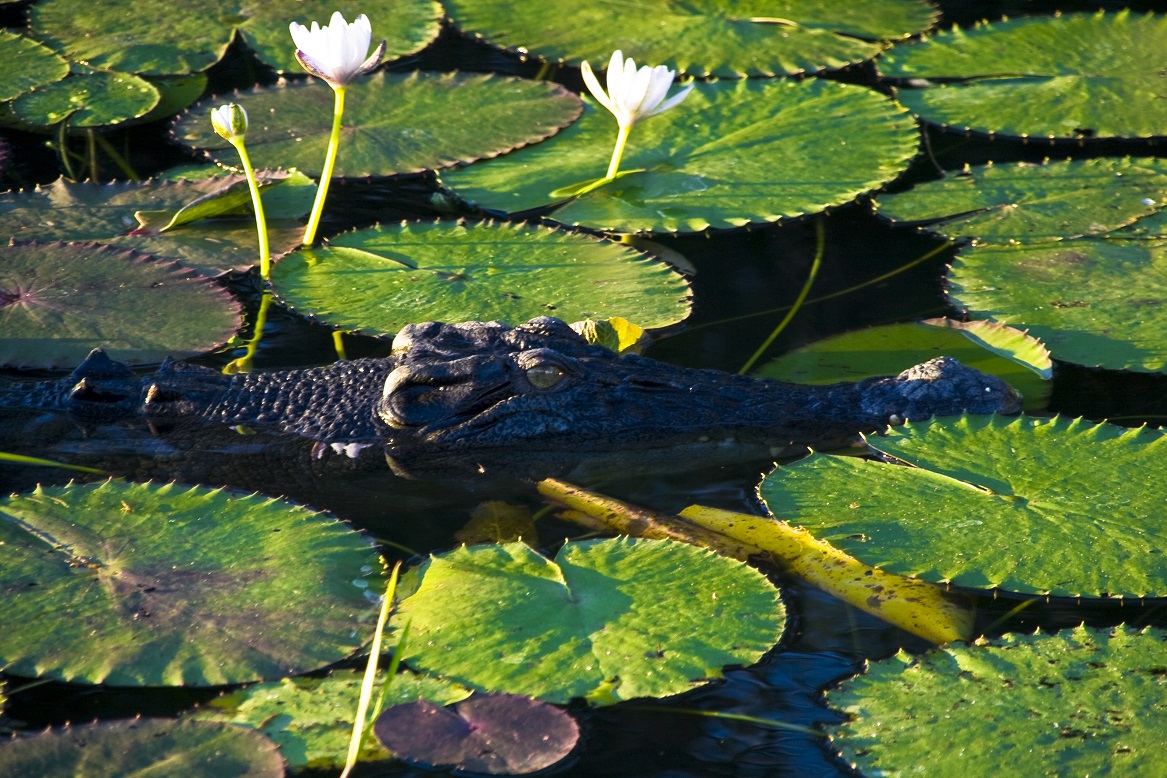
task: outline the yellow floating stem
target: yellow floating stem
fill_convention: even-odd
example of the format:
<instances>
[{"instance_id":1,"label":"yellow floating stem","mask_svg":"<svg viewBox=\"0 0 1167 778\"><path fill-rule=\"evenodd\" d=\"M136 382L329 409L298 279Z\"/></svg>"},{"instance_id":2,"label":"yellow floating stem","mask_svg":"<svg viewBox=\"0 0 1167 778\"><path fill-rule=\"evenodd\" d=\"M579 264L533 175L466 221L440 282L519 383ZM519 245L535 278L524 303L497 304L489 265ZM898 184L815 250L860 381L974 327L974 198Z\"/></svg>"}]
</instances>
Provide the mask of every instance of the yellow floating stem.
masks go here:
<instances>
[{"instance_id":1,"label":"yellow floating stem","mask_svg":"<svg viewBox=\"0 0 1167 778\"><path fill-rule=\"evenodd\" d=\"M890 573L864 564L804 530L773 519L700 506L690 506L679 514L687 521L740 542L752 544L763 550L777 563L819 588L848 603L893 625L938 644L973 638L974 610L940 585Z\"/></svg>"}]
</instances>

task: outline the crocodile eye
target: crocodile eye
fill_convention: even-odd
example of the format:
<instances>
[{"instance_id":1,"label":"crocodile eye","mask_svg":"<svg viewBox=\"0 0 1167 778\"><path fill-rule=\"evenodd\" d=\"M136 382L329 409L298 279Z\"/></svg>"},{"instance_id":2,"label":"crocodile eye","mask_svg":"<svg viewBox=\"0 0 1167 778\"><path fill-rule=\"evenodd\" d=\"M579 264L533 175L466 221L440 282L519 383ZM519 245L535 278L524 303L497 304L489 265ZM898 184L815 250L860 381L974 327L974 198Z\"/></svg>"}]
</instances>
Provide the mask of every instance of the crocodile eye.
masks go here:
<instances>
[{"instance_id":1,"label":"crocodile eye","mask_svg":"<svg viewBox=\"0 0 1167 778\"><path fill-rule=\"evenodd\" d=\"M539 389L545 390L553 388L561 382L565 376L565 372L560 367L550 364L538 364L526 369L525 374L527 379L531 385Z\"/></svg>"}]
</instances>

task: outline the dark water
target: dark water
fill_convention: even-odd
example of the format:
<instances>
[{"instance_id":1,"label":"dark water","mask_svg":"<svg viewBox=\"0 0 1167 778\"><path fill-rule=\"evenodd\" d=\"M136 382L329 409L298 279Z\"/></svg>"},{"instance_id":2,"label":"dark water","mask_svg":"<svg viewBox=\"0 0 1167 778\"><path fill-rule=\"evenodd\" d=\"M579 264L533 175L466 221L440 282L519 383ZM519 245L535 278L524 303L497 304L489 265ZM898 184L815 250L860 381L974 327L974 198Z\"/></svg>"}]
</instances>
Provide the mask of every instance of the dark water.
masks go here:
<instances>
[{"instance_id":1,"label":"dark water","mask_svg":"<svg viewBox=\"0 0 1167 778\"><path fill-rule=\"evenodd\" d=\"M631 703L595 710L576 708L585 743L561 774L651 776L833 776L850 774L822 738L801 732L693 715L688 709L731 712L813 728L839 719L822 704L821 688L860 669L865 660L928 647L921 641L775 571L768 571L782 584L791 619L784 641L755 668L728 670L726 680L671 700ZM658 240L694 263L692 320L653 345L649 355L679 364L736 370L770 332L803 284L816 249L816 219L825 225L825 258L811 298L846 289L890 272L941 245L933 238L884 225L863 201L819 216L777 226ZM377 536L422 551L445 548L482 493L422 485L375 485L339 484L332 492L302 496L316 507L331 509ZM848 329L951 313L944 300L942 278L951 250L909 270L845 296L806 306L774 345L770 355ZM10 678L8 722L31 727L137 714L173 715L210 694L172 690L112 690L52 683L21 693L22 680ZM1156 423L1167 415L1167 378L1093 370L1058 364L1050 412ZM1020 144L929 129L930 158L922 156L895 187L904 187L967 163L1161 152L1149 143ZM1080 624L1167 624L1164 602L1042 601L1007 619L1021 597L978 593L979 624L987 631L1053 629ZM602 490L658 510L673 511L695 502L748 511L758 510L752 493L766 462L672 478L639 479L602 484ZM429 204L436 186L430 176L400 181L335 185L323 234L379 221L436 216ZM255 362L261 368L327 363L336 358L328 330L275 310ZM484 70L532 76L538 68L447 31L433 48L393 68ZM52 181L55 162L40 137L10 132L17 163L7 182L10 186ZM940 2L946 24L1054 11L1049 2ZM236 50L210 74L215 92L272 79L244 50ZM157 169L190 160L164 141L164 126L135 129L131 140ZM63 480L58 472L0 469L0 489L24 488L28 479ZM1165 10L1156 3L1061 3L1062 11L1106 9ZM349 357L384 354L385 343L355 336L347 341ZM847 81L874 83L871 67L861 66L837 75ZM538 505L533 489L518 484L509 489L512 499ZM572 530L554 525L545 528L543 540L551 544ZM366 774L414 772L396 765L368 769ZM203 360L217 366L237 355L221 353ZM236 280L234 289L253 303L247 282ZM574 74L563 80L578 89Z\"/></svg>"}]
</instances>

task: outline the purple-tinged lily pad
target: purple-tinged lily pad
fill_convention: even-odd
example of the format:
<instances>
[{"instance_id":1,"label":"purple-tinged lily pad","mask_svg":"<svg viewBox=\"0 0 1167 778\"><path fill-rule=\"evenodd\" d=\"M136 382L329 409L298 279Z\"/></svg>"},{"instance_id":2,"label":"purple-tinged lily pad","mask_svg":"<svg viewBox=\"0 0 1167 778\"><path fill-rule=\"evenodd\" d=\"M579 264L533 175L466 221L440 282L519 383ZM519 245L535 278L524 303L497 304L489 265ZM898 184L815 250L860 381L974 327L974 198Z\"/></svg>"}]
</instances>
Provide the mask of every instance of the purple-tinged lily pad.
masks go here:
<instances>
[{"instance_id":1,"label":"purple-tinged lily pad","mask_svg":"<svg viewBox=\"0 0 1167 778\"><path fill-rule=\"evenodd\" d=\"M578 725L570 715L551 704L514 694L496 694L476 697L443 709L424 700L388 708L377 720L374 730L379 739L400 758L421 766L495 775L527 774L547 768L565 758L580 738Z\"/></svg>"},{"instance_id":2,"label":"purple-tinged lily pad","mask_svg":"<svg viewBox=\"0 0 1167 778\"><path fill-rule=\"evenodd\" d=\"M230 338L241 325L239 305L228 293L211 280L173 262L115 247L74 243L30 244L0 246L0 364L23 367L55 368L76 366L94 347L104 347L113 358L131 364L155 363L170 355L182 357L209 351Z\"/></svg>"}]
</instances>

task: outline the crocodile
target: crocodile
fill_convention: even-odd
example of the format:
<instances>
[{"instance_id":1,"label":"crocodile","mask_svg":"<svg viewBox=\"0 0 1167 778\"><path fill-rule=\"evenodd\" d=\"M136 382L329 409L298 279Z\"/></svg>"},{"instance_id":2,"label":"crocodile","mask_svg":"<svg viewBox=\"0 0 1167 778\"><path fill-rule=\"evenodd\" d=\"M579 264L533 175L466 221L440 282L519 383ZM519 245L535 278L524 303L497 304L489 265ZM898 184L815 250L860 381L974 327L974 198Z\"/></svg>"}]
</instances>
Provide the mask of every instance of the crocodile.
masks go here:
<instances>
[{"instance_id":1,"label":"crocodile","mask_svg":"<svg viewBox=\"0 0 1167 778\"><path fill-rule=\"evenodd\" d=\"M231 375L169 359L155 373L141 377L97 349L65 379L0 386L0 408L18 409L42 421L47 414L89 429L132 423L146 429L156 457L163 459L217 450L264 452L277 439L297 441L296 454L308 464L367 468L372 461L410 479L491 475L525 478L555 476L586 478L594 474L683 467L776 456L798 446L825 447L905 421L965 413L1017 413L1020 400L1007 383L942 356L892 376L824 386L809 386L676 366L637 355L620 355L588 342L560 319L541 317L513 327L498 322L426 323L407 326L393 339L391 356L338 362L328 366ZM174 447L159 440L196 438L195 430L214 430L218 443Z\"/></svg>"}]
</instances>

